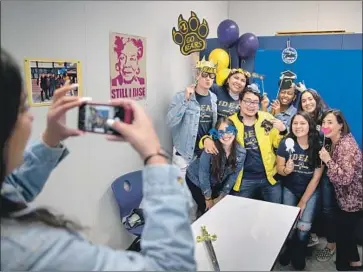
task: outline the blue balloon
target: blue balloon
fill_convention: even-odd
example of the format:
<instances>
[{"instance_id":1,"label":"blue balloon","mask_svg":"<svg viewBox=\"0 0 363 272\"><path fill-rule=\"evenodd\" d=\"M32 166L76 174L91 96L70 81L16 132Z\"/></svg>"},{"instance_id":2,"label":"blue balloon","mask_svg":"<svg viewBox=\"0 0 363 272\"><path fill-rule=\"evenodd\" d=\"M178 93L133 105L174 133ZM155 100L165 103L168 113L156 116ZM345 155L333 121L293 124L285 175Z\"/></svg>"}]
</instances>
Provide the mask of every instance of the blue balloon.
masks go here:
<instances>
[{"instance_id":1,"label":"blue balloon","mask_svg":"<svg viewBox=\"0 0 363 272\"><path fill-rule=\"evenodd\" d=\"M241 36L239 40L237 49L238 55L242 58L248 58L253 56L256 54L257 50L259 47L259 42L257 37L252 33L246 33L242 35Z\"/></svg>"},{"instance_id":2,"label":"blue balloon","mask_svg":"<svg viewBox=\"0 0 363 272\"><path fill-rule=\"evenodd\" d=\"M232 20L226 19L219 24L217 31L217 36L219 40L222 45L227 47L228 48L232 46L237 40L238 42L239 32L239 28L237 24Z\"/></svg>"}]
</instances>

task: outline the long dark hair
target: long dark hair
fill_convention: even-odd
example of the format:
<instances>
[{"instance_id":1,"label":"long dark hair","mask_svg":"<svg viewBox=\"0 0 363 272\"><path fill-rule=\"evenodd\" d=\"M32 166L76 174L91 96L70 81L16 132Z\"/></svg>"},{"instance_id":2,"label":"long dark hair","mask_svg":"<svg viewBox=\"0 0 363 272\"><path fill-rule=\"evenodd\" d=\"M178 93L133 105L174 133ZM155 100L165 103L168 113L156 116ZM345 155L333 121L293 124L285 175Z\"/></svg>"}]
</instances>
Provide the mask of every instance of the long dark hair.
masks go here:
<instances>
[{"instance_id":1,"label":"long dark hair","mask_svg":"<svg viewBox=\"0 0 363 272\"><path fill-rule=\"evenodd\" d=\"M10 54L5 51L1 47L0 92L0 166L0 187L1 189L7 174L7 165L6 156L7 143L13 131L17 121L19 110L24 97L22 77L18 66ZM51 212L44 208L38 208L24 215L17 217L17 220L24 221L40 221L50 226L62 228L80 229L81 227L77 224L69 220L53 215ZM27 204L23 202L16 202L7 198L0 194L0 200L1 218L10 218L12 213L27 209Z\"/></svg>"},{"instance_id":2,"label":"long dark hair","mask_svg":"<svg viewBox=\"0 0 363 272\"><path fill-rule=\"evenodd\" d=\"M223 89L227 91L228 93L229 89L228 81L230 77L238 73L240 73L245 76L246 80L246 84L244 88L245 90L250 83L248 82L250 82L249 77L245 74L247 73L243 73L239 70L241 69L232 69L228 76L224 81L222 87L223 85Z\"/></svg>"},{"instance_id":3,"label":"long dark hair","mask_svg":"<svg viewBox=\"0 0 363 272\"><path fill-rule=\"evenodd\" d=\"M343 136L344 136L350 133L350 128L343 114L340 110L336 109L330 109L332 110L325 111L323 115L322 116L322 121L325 119L328 114L332 114L336 117L337 121L337 123L342 125L341 134Z\"/></svg>"},{"instance_id":4,"label":"long dark hair","mask_svg":"<svg viewBox=\"0 0 363 272\"><path fill-rule=\"evenodd\" d=\"M321 125L322 120L322 116L325 111L329 109L328 105L325 102L316 90L310 89L306 89L308 90L303 91L300 96L300 100L298 106L298 111L303 111L302 106L302 98L303 94L308 92L309 93L312 95L316 103L316 107L313 113L311 113L313 118L317 125Z\"/></svg>"},{"instance_id":5,"label":"long dark hair","mask_svg":"<svg viewBox=\"0 0 363 272\"><path fill-rule=\"evenodd\" d=\"M297 116L301 116L307 121L309 126L308 139L308 144L309 146L307 151L309 160L308 165L314 169L321 163L319 158L318 153L322 147L319 140L319 133L316 128L316 124L312 117L309 113L303 111L299 111L292 117L290 125L290 131L286 137L287 138L291 138L296 142L297 142L297 138L293 132L292 127L294 120Z\"/></svg>"},{"instance_id":6,"label":"long dark hair","mask_svg":"<svg viewBox=\"0 0 363 272\"><path fill-rule=\"evenodd\" d=\"M214 140L215 144L217 149L218 149L218 154L213 156L211 162L211 174L216 178L218 182L221 182L222 167L223 159L226 155L226 153L221 142L218 140ZM236 138L235 138L232 143L231 149L230 150L230 154L226 161L226 164L231 167L234 172L236 169L236 149L238 144ZM218 131L218 129L222 123L226 123L226 124L234 126L233 122L227 117L220 117L217 122L215 127Z\"/></svg>"}]
</instances>

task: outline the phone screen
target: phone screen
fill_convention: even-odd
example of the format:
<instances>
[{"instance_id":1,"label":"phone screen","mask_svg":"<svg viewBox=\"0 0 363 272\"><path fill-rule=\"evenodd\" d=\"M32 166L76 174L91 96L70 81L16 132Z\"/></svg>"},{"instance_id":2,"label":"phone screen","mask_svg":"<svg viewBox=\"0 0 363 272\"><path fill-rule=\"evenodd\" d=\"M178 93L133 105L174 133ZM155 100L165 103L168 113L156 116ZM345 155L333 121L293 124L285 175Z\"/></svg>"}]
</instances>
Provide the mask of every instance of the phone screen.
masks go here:
<instances>
[{"instance_id":1,"label":"phone screen","mask_svg":"<svg viewBox=\"0 0 363 272\"><path fill-rule=\"evenodd\" d=\"M120 121L124 121L125 117L125 110L121 107L117 107L108 105L94 104L85 104L79 107L79 118L78 125L79 129L83 131L96 133L103 134L114 134L118 135L119 134L107 125L107 119L114 119L118 118Z\"/></svg>"}]
</instances>

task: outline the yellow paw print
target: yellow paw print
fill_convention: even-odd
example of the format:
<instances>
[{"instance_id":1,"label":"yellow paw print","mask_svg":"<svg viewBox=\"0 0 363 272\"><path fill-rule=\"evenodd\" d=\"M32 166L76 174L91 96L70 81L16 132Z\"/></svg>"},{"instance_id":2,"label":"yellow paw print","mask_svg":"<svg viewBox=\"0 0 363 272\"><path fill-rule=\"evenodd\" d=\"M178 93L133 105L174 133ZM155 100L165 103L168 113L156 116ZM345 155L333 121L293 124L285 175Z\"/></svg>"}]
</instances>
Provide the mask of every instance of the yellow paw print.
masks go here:
<instances>
[{"instance_id":1,"label":"yellow paw print","mask_svg":"<svg viewBox=\"0 0 363 272\"><path fill-rule=\"evenodd\" d=\"M172 32L172 36L173 40L176 44L180 46L180 50L183 55L188 55L192 53L204 50L206 46L206 40L205 40L209 33L209 27L207 22L204 18L201 24L200 21L194 12L192 10L191 16L187 22L180 14L178 20L178 31L173 26Z\"/></svg>"}]
</instances>

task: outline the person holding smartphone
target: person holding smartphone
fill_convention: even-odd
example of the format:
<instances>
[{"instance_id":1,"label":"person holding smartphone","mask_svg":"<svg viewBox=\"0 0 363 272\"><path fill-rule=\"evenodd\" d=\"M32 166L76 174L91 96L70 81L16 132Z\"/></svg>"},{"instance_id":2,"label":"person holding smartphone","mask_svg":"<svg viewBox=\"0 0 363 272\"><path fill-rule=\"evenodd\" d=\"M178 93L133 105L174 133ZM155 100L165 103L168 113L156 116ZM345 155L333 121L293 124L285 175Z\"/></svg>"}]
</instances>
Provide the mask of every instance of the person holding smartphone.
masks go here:
<instances>
[{"instance_id":1,"label":"person holding smartphone","mask_svg":"<svg viewBox=\"0 0 363 272\"><path fill-rule=\"evenodd\" d=\"M154 271L158 270L169 271L196 271L194 255L194 241L188 215L188 199L185 195L186 184L182 182L179 169L169 164L161 149L159 141L150 119L141 107L134 101L121 99L112 101L111 105L132 109L135 118L131 125L112 119L107 120L107 124L123 136L109 135L105 136L112 141L128 141L139 154L145 165L143 172L143 199L146 218L141 245L141 253L115 250L103 245L92 244L80 236L81 226L63 217L58 217L46 209L29 204L41 191L50 173L69 153L62 141L72 136L79 136L84 133L77 129L71 129L66 126L65 119L66 112L83 104L85 100L65 95L78 85L66 85L55 91L53 100L47 115L47 127L40 140L25 151L25 147L31 133L33 118L26 103L27 98L22 85L21 72L14 59L2 49L0 65L0 149L1 159L0 170L1 200L1 270L12 271L42 270L47 271L61 270L90 271Z\"/></svg>"}]
</instances>

